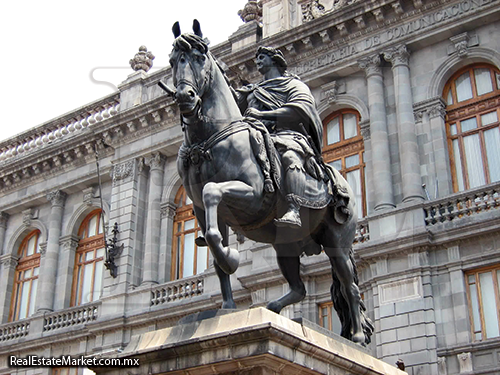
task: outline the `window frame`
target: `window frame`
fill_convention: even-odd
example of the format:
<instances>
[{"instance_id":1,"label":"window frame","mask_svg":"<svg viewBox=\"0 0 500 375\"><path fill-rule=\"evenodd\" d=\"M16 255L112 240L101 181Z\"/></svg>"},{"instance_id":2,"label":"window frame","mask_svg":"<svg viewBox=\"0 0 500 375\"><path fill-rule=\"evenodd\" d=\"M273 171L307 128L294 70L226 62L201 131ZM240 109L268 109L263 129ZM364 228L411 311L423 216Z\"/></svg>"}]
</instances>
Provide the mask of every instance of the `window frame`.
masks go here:
<instances>
[{"instance_id":1,"label":"window frame","mask_svg":"<svg viewBox=\"0 0 500 375\"><path fill-rule=\"evenodd\" d=\"M75 264L73 274L73 280L70 307L72 307L94 302L99 298L94 299L94 289L96 266L98 262L102 261L104 267L105 255L105 250L103 256L97 257L97 251L105 247L104 238L104 234L102 231L102 218L101 216L103 213L101 209L95 209L87 215L80 226L78 233L80 240L75 255ZM82 303L82 295L85 266L89 264L93 264L92 271L90 291L93 300ZM97 214L96 227L96 235L88 238L88 224ZM93 250L94 255L92 259L87 261L84 259L85 255Z\"/></svg>"},{"instance_id":2,"label":"window frame","mask_svg":"<svg viewBox=\"0 0 500 375\"><path fill-rule=\"evenodd\" d=\"M322 155L326 164L340 159L342 167L339 171L343 177L347 179L347 173L360 169L360 173L362 202L362 213L364 218L367 214L366 179L366 165L364 155L364 140L361 132L360 121L360 115L358 111L349 108L345 108L336 111L327 116L323 121L323 145ZM354 114L356 117L357 135L348 139L344 139L343 114ZM339 117L339 123L340 141L329 145L327 143L327 126L335 117ZM359 155L359 164L352 167L346 168L346 164L345 159L355 155Z\"/></svg>"},{"instance_id":3,"label":"window frame","mask_svg":"<svg viewBox=\"0 0 500 375\"><path fill-rule=\"evenodd\" d=\"M184 278L183 272L184 264L184 254L185 236L188 234L194 233L195 239L202 234L196 217L194 214L194 207L191 201L186 204L188 197L185 188L181 186L176 195L174 202L177 206L176 212L174 217L173 230L171 265L171 280L178 280ZM197 268L198 262L198 247L195 242L194 246L193 265L193 275L187 276L185 277L190 277L199 274L205 270L198 272ZM191 220L194 220L194 227L188 230L184 230L185 223ZM209 252L207 251L206 270L209 265ZM177 247L180 242L180 251ZM179 231L179 223L181 227Z\"/></svg>"},{"instance_id":4,"label":"window frame","mask_svg":"<svg viewBox=\"0 0 500 375\"><path fill-rule=\"evenodd\" d=\"M21 275L26 271L30 269L40 268L41 255L39 251L39 243L41 232L37 228L28 233L19 246L17 254L19 257L18 263L15 270L13 293L11 299L11 304L9 314L9 322L17 321L18 320L28 318L29 316L30 305L33 291L35 294L34 301L36 304L36 296L37 290L33 290L33 281L39 279L39 274L33 277L33 270L31 277L21 280ZM27 299L28 303L26 308L28 315L23 318L19 318L19 312L21 300L23 298L17 298L19 291L22 295L22 290L19 290L20 286L29 282L29 290ZM26 250L27 252L29 242L35 235L36 237L33 255L26 255Z\"/></svg>"},{"instance_id":5,"label":"window frame","mask_svg":"<svg viewBox=\"0 0 500 375\"><path fill-rule=\"evenodd\" d=\"M496 272L500 272L500 264L493 265L469 270L464 272L464 279L466 286L467 301L468 307L470 330L473 342L482 342L486 340L496 339L500 338L500 335L492 337L486 337L486 325L484 316L484 312L479 274L490 272L492 274L492 278L495 294L498 327L500 328L500 287L498 283L498 277ZM474 323L474 316L471 292L469 278L473 274L475 278L474 284L476 285L476 291L478 300L480 323L481 325L480 330L476 330ZM476 339L476 334L481 334L482 338L480 339Z\"/></svg>"},{"instance_id":6,"label":"window frame","mask_svg":"<svg viewBox=\"0 0 500 375\"><path fill-rule=\"evenodd\" d=\"M453 144L453 140L458 140L459 154L461 165L460 164L463 182L463 191L471 189L470 185L467 161L465 153L464 138L475 134L479 134L479 140L485 185L491 183L484 132L495 128L500 127L500 88L496 76L500 74L500 70L489 64L471 64L459 70L451 76L443 90L443 98L446 104L446 99L450 90L452 94L453 104L446 106L446 113L445 126L447 137L447 142L449 153L453 192L459 192L460 182L458 179L456 168L456 162L457 156L454 151ZM455 81L465 72L469 72L473 96L472 98L461 102L457 102L456 87ZM492 81L493 91L479 96L477 94L476 79L473 69L482 69L486 68L490 70L490 77ZM481 123L481 116L496 111L497 115L497 121L484 127ZM476 118L477 128L464 132L461 131L462 122L472 118ZM451 135L451 128L454 124L457 128L457 134ZM489 105L490 99L497 99L497 103L493 103L494 106ZM479 108L482 103L482 108Z\"/></svg>"}]
</instances>

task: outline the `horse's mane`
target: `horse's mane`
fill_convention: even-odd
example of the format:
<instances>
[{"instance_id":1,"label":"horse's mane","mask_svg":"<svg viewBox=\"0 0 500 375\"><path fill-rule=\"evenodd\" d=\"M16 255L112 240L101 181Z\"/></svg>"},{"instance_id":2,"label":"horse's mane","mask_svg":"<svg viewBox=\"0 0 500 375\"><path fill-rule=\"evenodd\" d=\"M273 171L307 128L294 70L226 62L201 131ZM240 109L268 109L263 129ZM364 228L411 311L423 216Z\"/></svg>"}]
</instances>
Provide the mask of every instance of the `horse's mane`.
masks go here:
<instances>
[{"instance_id":1,"label":"horse's mane","mask_svg":"<svg viewBox=\"0 0 500 375\"><path fill-rule=\"evenodd\" d=\"M179 50L179 49L187 52L194 48L200 52L212 58L218 68L222 74L226 82L229 87L231 86L229 79L226 74L226 68L225 64L217 59L209 50L209 43L208 39L199 36L194 34L186 33L179 36L174 40L173 45L174 49Z\"/></svg>"}]
</instances>

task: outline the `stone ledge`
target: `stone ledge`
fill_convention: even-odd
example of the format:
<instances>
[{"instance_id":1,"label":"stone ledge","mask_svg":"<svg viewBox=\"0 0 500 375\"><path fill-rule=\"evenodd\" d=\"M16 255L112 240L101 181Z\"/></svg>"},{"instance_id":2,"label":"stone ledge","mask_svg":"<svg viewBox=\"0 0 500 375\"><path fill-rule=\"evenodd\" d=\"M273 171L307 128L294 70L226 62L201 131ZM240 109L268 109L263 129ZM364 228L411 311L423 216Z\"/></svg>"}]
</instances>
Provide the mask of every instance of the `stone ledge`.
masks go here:
<instances>
[{"instance_id":1,"label":"stone ledge","mask_svg":"<svg viewBox=\"0 0 500 375\"><path fill-rule=\"evenodd\" d=\"M140 367L132 369L134 373L162 374L168 372L175 374L216 374L267 374L319 374L332 373L345 375L356 374L377 374L400 375L405 374L391 365L376 359L354 345L344 343L263 308L259 307L210 318L142 334L134 337L122 353L112 355L106 354L106 358L140 358ZM120 375L129 374L130 368L92 368L97 374Z\"/></svg>"}]
</instances>

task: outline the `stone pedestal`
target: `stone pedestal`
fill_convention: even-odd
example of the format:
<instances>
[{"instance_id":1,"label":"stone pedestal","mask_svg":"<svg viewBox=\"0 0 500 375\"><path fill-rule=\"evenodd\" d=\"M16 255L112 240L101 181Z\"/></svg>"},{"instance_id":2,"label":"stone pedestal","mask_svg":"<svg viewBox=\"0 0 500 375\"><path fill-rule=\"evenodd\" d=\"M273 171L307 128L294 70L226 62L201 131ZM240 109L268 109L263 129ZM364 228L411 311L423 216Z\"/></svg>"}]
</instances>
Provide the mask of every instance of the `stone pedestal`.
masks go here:
<instances>
[{"instance_id":1,"label":"stone pedestal","mask_svg":"<svg viewBox=\"0 0 500 375\"><path fill-rule=\"evenodd\" d=\"M401 375L406 374L391 365L374 358L364 349L330 332L321 333L309 324L300 324L260 307L222 315L218 314L210 318L185 320L174 327L159 330L132 337L130 342L123 352L112 356L114 358L138 358L141 366L133 368L92 368L98 375L153 374L161 374L168 373L173 375L238 374L252 375L277 374L334 374L338 375L371 374Z\"/></svg>"}]
</instances>

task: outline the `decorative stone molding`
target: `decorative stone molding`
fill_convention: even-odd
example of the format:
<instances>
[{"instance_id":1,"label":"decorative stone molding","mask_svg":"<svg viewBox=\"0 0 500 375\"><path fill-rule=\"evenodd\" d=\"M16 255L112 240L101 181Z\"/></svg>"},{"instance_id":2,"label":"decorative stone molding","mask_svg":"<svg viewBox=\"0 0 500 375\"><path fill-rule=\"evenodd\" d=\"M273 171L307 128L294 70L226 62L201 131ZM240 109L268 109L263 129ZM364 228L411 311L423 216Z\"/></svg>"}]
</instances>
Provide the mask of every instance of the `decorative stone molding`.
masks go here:
<instances>
[{"instance_id":1,"label":"decorative stone molding","mask_svg":"<svg viewBox=\"0 0 500 375\"><path fill-rule=\"evenodd\" d=\"M37 210L33 208L29 208L29 209L22 211L23 217L23 223L26 227L30 227L32 223L32 219L33 220L38 218L38 210Z\"/></svg>"},{"instance_id":2,"label":"decorative stone molding","mask_svg":"<svg viewBox=\"0 0 500 375\"><path fill-rule=\"evenodd\" d=\"M406 45L400 45L390 48L383 52L384 59L392 64L393 68L401 65L408 66L409 62L410 51L407 49Z\"/></svg>"},{"instance_id":3,"label":"decorative stone molding","mask_svg":"<svg viewBox=\"0 0 500 375\"><path fill-rule=\"evenodd\" d=\"M321 38L323 43L329 43L331 41L330 36L327 29L322 31L321 30L318 34Z\"/></svg>"},{"instance_id":4,"label":"decorative stone molding","mask_svg":"<svg viewBox=\"0 0 500 375\"><path fill-rule=\"evenodd\" d=\"M468 374L473 372L472 359L472 354L469 352L462 352L464 353L457 354L458 361L460 366L460 374Z\"/></svg>"},{"instance_id":5,"label":"decorative stone molding","mask_svg":"<svg viewBox=\"0 0 500 375\"><path fill-rule=\"evenodd\" d=\"M479 40L477 35L470 36L467 32L451 37L450 40L452 44L448 46L448 55L453 55L451 54L457 53L458 56L462 58L468 56L469 52L468 48L479 45Z\"/></svg>"},{"instance_id":6,"label":"decorative stone molding","mask_svg":"<svg viewBox=\"0 0 500 375\"><path fill-rule=\"evenodd\" d=\"M312 49L314 47L310 37L306 37L302 39L301 39L303 46L307 49Z\"/></svg>"},{"instance_id":7,"label":"decorative stone molding","mask_svg":"<svg viewBox=\"0 0 500 375\"><path fill-rule=\"evenodd\" d=\"M360 0L334 0L332 8L332 10L337 10L345 6L351 5L358 2Z\"/></svg>"},{"instance_id":8,"label":"decorative stone molding","mask_svg":"<svg viewBox=\"0 0 500 375\"><path fill-rule=\"evenodd\" d=\"M384 13L382 8L379 8L372 11L373 16L374 15L377 22L380 23L384 22L385 18L384 17Z\"/></svg>"},{"instance_id":9,"label":"decorative stone molding","mask_svg":"<svg viewBox=\"0 0 500 375\"><path fill-rule=\"evenodd\" d=\"M354 22L356 23L359 30L365 29L366 25L363 14L359 16L354 18Z\"/></svg>"},{"instance_id":10,"label":"decorative stone molding","mask_svg":"<svg viewBox=\"0 0 500 375\"><path fill-rule=\"evenodd\" d=\"M133 178L134 172L134 168L135 164L134 160L130 160L123 163L115 165L113 167L110 174L112 178L113 184L114 186L120 183L125 181L126 179Z\"/></svg>"},{"instance_id":11,"label":"decorative stone molding","mask_svg":"<svg viewBox=\"0 0 500 375\"><path fill-rule=\"evenodd\" d=\"M44 257L46 253L47 249L47 242L43 242L45 243L40 243L39 246L39 251L42 257Z\"/></svg>"},{"instance_id":12,"label":"decorative stone molding","mask_svg":"<svg viewBox=\"0 0 500 375\"><path fill-rule=\"evenodd\" d=\"M256 290L251 292L252 305L255 306L264 305L266 302L266 290L265 288L263 289Z\"/></svg>"},{"instance_id":13,"label":"decorative stone molding","mask_svg":"<svg viewBox=\"0 0 500 375\"><path fill-rule=\"evenodd\" d=\"M78 248L79 241L78 237L77 237L73 235L66 235L68 236L61 237L59 243L63 247L64 251L76 250L77 246Z\"/></svg>"},{"instance_id":14,"label":"decorative stone molding","mask_svg":"<svg viewBox=\"0 0 500 375\"><path fill-rule=\"evenodd\" d=\"M416 9L417 7L417 9L422 7L423 5L423 1L421 0L413 0L413 2Z\"/></svg>"},{"instance_id":15,"label":"decorative stone molding","mask_svg":"<svg viewBox=\"0 0 500 375\"><path fill-rule=\"evenodd\" d=\"M379 54L375 54L368 57L358 60L358 66L365 71L367 77L371 77L370 76L375 74L380 75L382 74L382 70L380 66L381 61L380 56Z\"/></svg>"},{"instance_id":16,"label":"decorative stone molding","mask_svg":"<svg viewBox=\"0 0 500 375\"><path fill-rule=\"evenodd\" d=\"M247 23L256 20L254 21L261 22L262 20L262 1L255 1L249 0L242 10L239 10L237 14L241 18L243 22Z\"/></svg>"},{"instance_id":17,"label":"decorative stone molding","mask_svg":"<svg viewBox=\"0 0 500 375\"><path fill-rule=\"evenodd\" d=\"M82 190L83 196L83 202L87 204L87 206L92 206L93 202L93 200L95 197L95 187L90 187Z\"/></svg>"},{"instance_id":18,"label":"decorative stone molding","mask_svg":"<svg viewBox=\"0 0 500 375\"><path fill-rule=\"evenodd\" d=\"M371 139L370 125L370 121L369 119L365 119L367 120L360 121L360 127L362 136L364 141L367 141Z\"/></svg>"},{"instance_id":19,"label":"decorative stone molding","mask_svg":"<svg viewBox=\"0 0 500 375\"><path fill-rule=\"evenodd\" d=\"M456 245L447 248L448 259L450 262L459 261L460 259L460 249L458 245Z\"/></svg>"},{"instance_id":20,"label":"decorative stone molding","mask_svg":"<svg viewBox=\"0 0 500 375\"><path fill-rule=\"evenodd\" d=\"M428 113L429 111L429 117L431 118L440 117L444 119L446 115L446 112L444 103L438 103L429 108Z\"/></svg>"},{"instance_id":21,"label":"decorative stone molding","mask_svg":"<svg viewBox=\"0 0 500 375\"><path fill-rule=\"evenodd\" d=\"M172 219L175 217L176 211L176 207L173 203L167 202L166 203L162 203L160 209L161 214L161 218L165 218Z\"/></svg>"},{"instance_id":22,"label":"decorative stone molding","mask_svg":"<svg viewBox=\"0 0 500 375\"><path fill-rule=\"evenodd\" d=\"M438 368L438 374L441 375L447 375L446 358L447 357L439 357L437 358Z\"/></svg>"},{"instance_id":23,"label":"decorative stone molding","mask_svg":"<svg viewBox=\"0 0 500 375\"><path fill-rule=\"evenodd\" d=\"M137 159L137 165L139 173L141 173L145 171L146 163L145 158L143 157L141 157Z\"/></svg>"},{"instance_id":24,"label":"decorative stone molding","mask_svg":"<svg viewBox=\"0 0 500 375\"><path fill-rule=\"evenodd\" d=\"M7 269L11 268L13 269L17 266L19 258L17 256L10 254L7 254L0 256L0 264L4 267L2 268Z\"/></svg>"},{"instance_id":25,"label":"decorative stone molding","mask_svg":"<svg viewBox=\"0 0 500 375\"><path fill-rule=\"evenodd\" d=\"M162 153L158 152L155 152L151 154L151 156L146 158L145 161L146 165L150 166L150 170L163 170L164 165L166 160L166 158Z\"/></svg>"},{"instance_id":26,"label":"decorative stone molding","mask_svg":"<svg viewBox=\"0 0 500 375\"><path fill-rule=\"evenodd\" d=\"M396 14L400 15L404 13L404 9L403 11L402 5L400 1L396 1L390 5L392 6L392 7L396 13Z\"/></svg>"},{"instance_id":27,"label":"decorative stone molding","mask_svg":"<svg viewBox=\"0 0 500 375\"><path fill-rule=\"evenodd\" d=\"M348 35L348 31L346 27L345 23L339 23L341 24L337 24L336 27L339 32L341 36L345 36Z\"/></svg>"},{"instance_id":28,"label":"decorative stone molding","mask_svg":"<svg viewBox=\"0 0 500 375\"><path fill-rule=\"evenodd\" d=\"M341 82L337 81L333 81L321 86L321 101L326 101L330 104L335 102L336 101L339 94L342 94L346 92L345 82L341 81Z\"/></svg>"},{"instance_id":29,"label":"decorative stone molding","mask_svg":"<svg viewBox=\"0 0 500 375\"><path fill-rule=\"evenodd\" d=\"M141 71L148 72L153 65L153 61L155 58L151 51L147 51L146 46L140 46L139 51L134 57L134 58L129 61L130 65L134 71Z\"/></svg>"},{"instance_id":30,"label":"decorative stone molding","mask_svg":"<svg viewBox=\"0 0 500 375\"><path fill-rule=\"evenodd\" d=\"M4 212L0 212L0 227L6 229L7 223L10 216L10 215Z\"/></svg>"},{"instance_id":31,"label":"decorative stone molding","mask_svg":"<svg viewBox=\"0 0 500 375\"><path fill-rule=\"evenodd\" d=\"M285 45L285 49L287 50L289 54L294 55L296 54L296 51L293 43L289 43L291 44Z\"/></svg>"},{"instance_id":32,"label":"decorative stone molding","mask_svg":"<svg viewBox=\"0 0 500 375\"><path fill-rule=\"evenodd\" d=\"M302 8L303 22L308 22L318 18L322 16L325 12L325 7L321 4L320 4L319 0L310 0L310 1L306 3L301 5Z\"/></svg>"},{"instance_id":33,"label":"decorative stone molding","mask_svg":"<svg viewBox=\"0 0 500 375\"><path fill-rule=\"evenodd\" d=\"M441 97L436 97L416 103L413 106L415 119L415 123L422 122L425 114L427 114L430 118L434 118L440 116L444 118L446 114L445 109L445 103Z\"/></svg>"}]
</instances>

